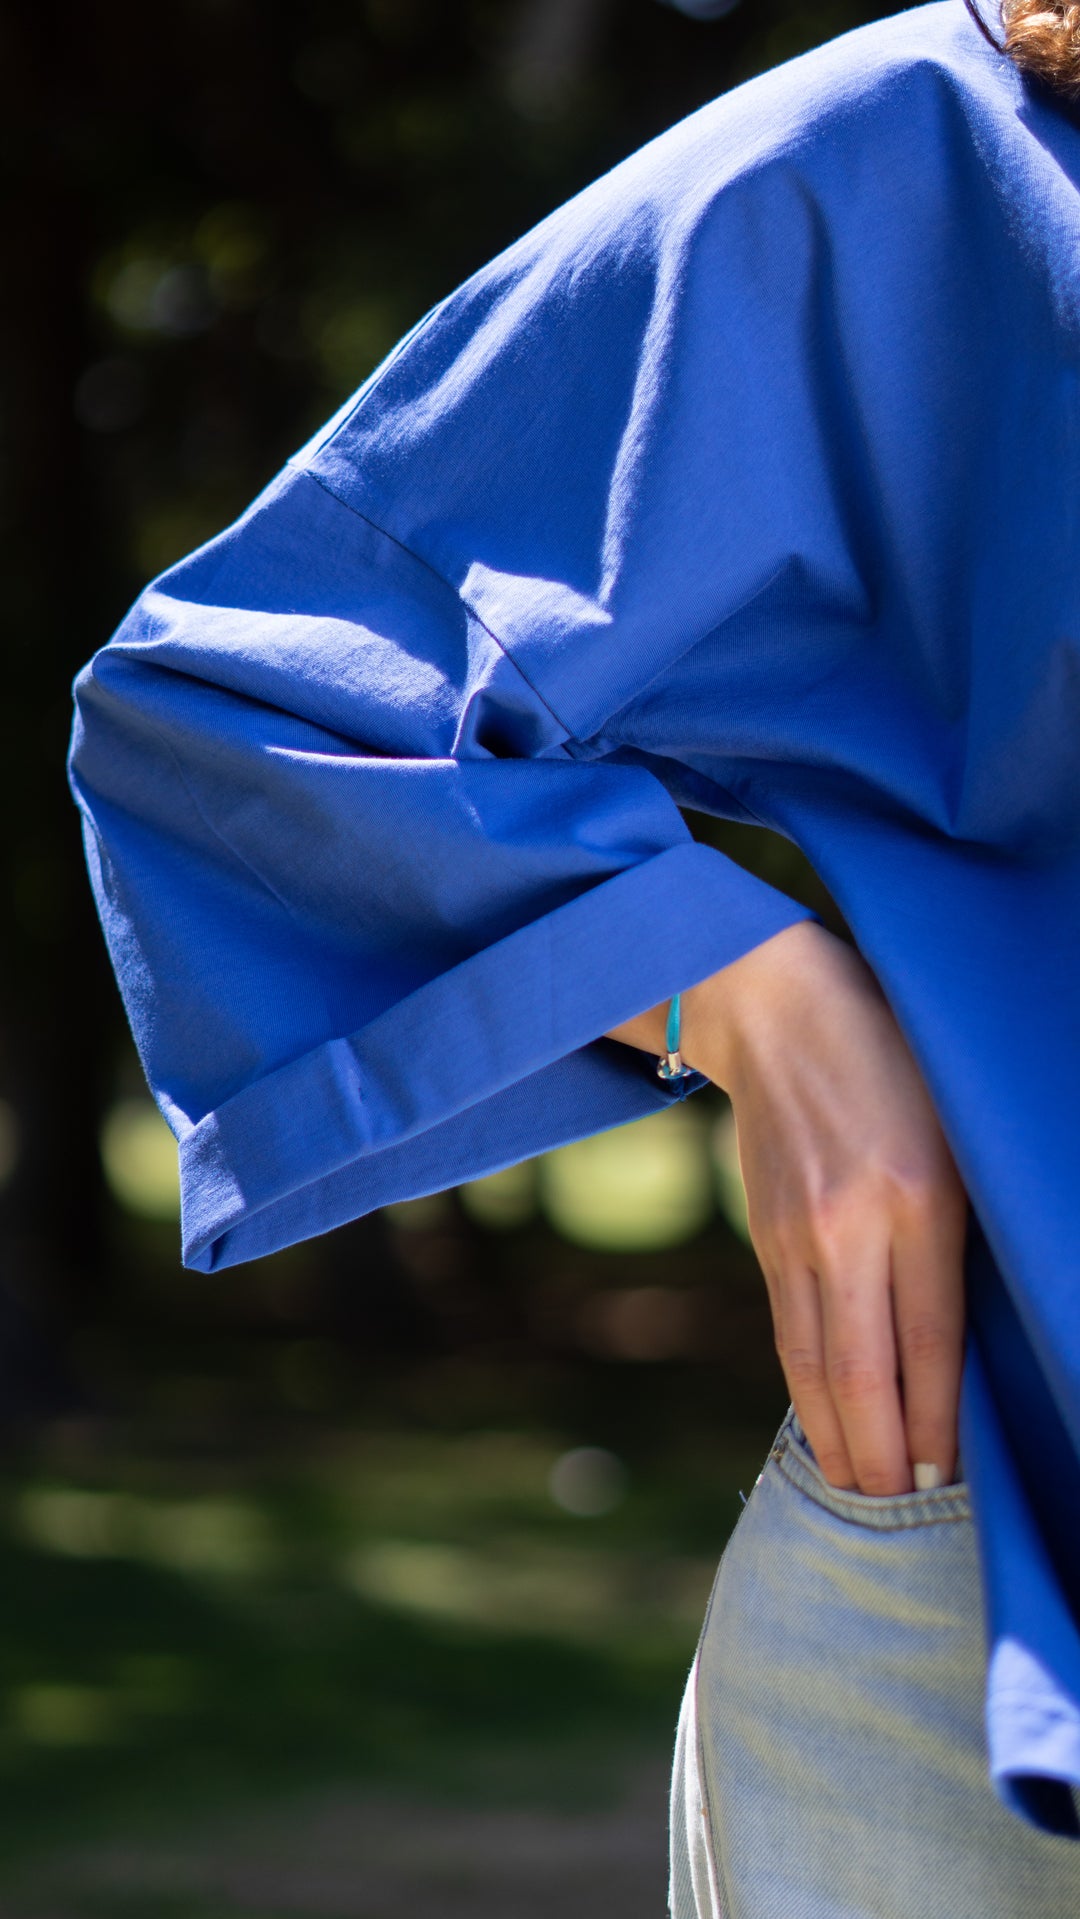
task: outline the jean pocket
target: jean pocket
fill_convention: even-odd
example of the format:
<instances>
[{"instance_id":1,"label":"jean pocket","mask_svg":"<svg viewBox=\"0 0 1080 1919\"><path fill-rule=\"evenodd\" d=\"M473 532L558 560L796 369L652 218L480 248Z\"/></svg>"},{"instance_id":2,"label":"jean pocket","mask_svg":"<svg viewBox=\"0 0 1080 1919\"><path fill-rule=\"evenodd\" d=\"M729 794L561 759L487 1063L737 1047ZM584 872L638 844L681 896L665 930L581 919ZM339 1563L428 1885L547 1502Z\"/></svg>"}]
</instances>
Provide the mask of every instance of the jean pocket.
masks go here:
<instances>
[{"instance_id":1,"label":"jean pocket","mask_svg":"<svg viewBox=\"0 0 1080 1919\"><path fill-rule=\"evenodd\" d=\"M934 1489L879 1496L838 1488L828 1482L821 1470L795 1412L790 1408L773 1449L772 1457L787 1479L814 1501L835 1516L850 1523L882 1531L928 1525L948 1521L969 1520L971 1516L969 1489L963 1478Z\"/></svg>"}]
</instances>

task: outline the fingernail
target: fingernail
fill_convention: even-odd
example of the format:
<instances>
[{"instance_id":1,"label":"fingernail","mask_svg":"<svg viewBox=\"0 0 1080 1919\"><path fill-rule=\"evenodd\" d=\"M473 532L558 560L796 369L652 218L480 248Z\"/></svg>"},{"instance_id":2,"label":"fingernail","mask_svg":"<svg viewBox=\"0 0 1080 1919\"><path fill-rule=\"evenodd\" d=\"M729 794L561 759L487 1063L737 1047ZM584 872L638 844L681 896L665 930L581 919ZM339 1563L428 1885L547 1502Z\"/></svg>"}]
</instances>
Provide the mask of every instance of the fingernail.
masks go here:
<instances>
[{"instance_id":1,"label":"fingernail","mask_svg":"<svg viewBox=\"0 0 1080 1919\"><path fill-rule=\"evenodd\" d=\"M935 1490L942 1485L942 1476L938 1467L934 1463L916 1462L913 1467L915 1489L920 1491Z\"/></svg>"}]
</instances>

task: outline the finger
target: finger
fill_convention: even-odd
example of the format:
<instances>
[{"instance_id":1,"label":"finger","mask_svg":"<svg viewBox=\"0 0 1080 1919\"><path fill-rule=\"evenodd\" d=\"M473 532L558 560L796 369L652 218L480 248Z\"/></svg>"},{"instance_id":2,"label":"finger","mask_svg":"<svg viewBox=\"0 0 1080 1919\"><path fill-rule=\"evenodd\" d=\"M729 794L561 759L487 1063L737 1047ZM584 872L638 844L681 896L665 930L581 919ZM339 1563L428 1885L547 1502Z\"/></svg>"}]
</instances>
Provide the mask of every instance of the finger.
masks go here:
<instances>
[{"instance_id":1,"label":"finger","mask_svg":"<svg viewBox=\"0 0 1080 1919\"><path fill-rule=\"evenodd\" d=\"M818 1274L824 1337L825 1371L832 1403L841 1426L859 1491L878 1496L910 1491L912 1482L899 1380L898 1352L894 1327L887 1243L869 1251L864 1241L848 1253L833 1248L827 1270Z\"/></svg>"},{"instance_id":2,"label":"finger","mask_svg":"<svg viewBox=\"0 0 1080 1919\"><path fill-rule=\"evenodd\" d=\"M794 1409L823 1475L833 1486L851 1490L857 1481L826 1379L822 1315L816 1280L810 1270L802 1269L781 1278L767 1276L777 1350Z\"/></svg>"},{"instance_id":3,"label":"finger","mask_svg":"<svg viewBox=\"0 0 1080 1919\"><path fill-rule=\"evenodd\" d=\"M958 1412L963 1356L964 1326L963 1251L966 1214L957 1222L939 1215L925 1230L898 1231L893 1242L893 1310L900 1364L907 1445L911 1462L936 1466L942 1485L950 1483L955 1476L958 1447Z\"/></svg>"}]
</instances>

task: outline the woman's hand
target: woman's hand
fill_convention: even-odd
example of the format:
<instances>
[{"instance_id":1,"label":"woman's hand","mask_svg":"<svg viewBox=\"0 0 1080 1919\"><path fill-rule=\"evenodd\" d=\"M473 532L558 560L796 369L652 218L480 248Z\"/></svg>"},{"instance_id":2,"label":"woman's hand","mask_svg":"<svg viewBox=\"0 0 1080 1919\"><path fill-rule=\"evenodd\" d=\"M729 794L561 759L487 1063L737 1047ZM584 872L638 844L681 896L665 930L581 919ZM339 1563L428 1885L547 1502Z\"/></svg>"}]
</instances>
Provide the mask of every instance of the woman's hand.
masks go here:
<instances>
[{"instance_id":1,"label":"woman's hand","mask_svg":"<svg viewBox=\"0 0 1080 1919\"><path fill-rule=\"evenodd\" d=\"M726 1089L732 1101L753 1242L768 1286L777 1348L792 1400L822 1471L832 1484L879 1496L911 1490L914 1464L935 1467L943 1484L955 1474L964 1313L962 1267L967 1199L919 1069L872 974L855 951L814 923L802 921L683 995L683 1058ZM662 1008L612 1035L650 1046L655 1035L637 1034L647 1021L662 1027Z\"/></svg>"}]
</instances>

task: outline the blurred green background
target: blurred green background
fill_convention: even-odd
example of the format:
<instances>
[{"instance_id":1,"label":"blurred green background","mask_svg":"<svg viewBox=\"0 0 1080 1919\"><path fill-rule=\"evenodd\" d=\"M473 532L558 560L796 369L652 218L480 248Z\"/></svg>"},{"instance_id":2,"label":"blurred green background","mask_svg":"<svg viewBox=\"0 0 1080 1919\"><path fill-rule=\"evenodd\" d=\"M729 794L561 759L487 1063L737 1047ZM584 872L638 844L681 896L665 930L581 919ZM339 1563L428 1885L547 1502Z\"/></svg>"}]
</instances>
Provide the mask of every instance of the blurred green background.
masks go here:
<instances>
[{"instance_id":1,"label":"blurred green background","mask_svg":"<svg viewBox=\"0 0 1080 1919\"><path fill-rule=\"evenodd\" d=\"M402 1207L222 1277L180 1271L173 1144L146 1097L95 922L63 771L71 678L149 576L232 518L419 315L485 259L597 173L715 93L882 10L847 0L750 0L708 23L649 0L179 0L171 7L112 5L9 10L0 25L6 224L2 404L5 860L0 1083L0 1914L198 1919L386 1914L662 1913L666 1774L678 1701L719 1552L785 1406L761 1285L747 1241L730 1117L718 1093L465 1190ZM693 820L696 830L838 922L795 850L764 835Z\"/></svg>"}]
</instances>

